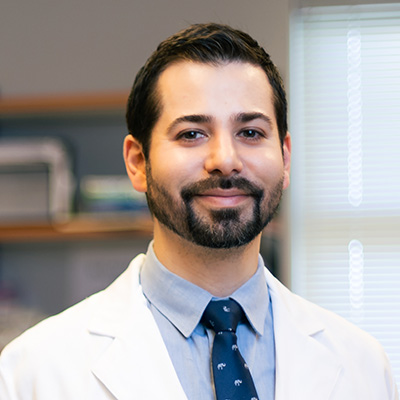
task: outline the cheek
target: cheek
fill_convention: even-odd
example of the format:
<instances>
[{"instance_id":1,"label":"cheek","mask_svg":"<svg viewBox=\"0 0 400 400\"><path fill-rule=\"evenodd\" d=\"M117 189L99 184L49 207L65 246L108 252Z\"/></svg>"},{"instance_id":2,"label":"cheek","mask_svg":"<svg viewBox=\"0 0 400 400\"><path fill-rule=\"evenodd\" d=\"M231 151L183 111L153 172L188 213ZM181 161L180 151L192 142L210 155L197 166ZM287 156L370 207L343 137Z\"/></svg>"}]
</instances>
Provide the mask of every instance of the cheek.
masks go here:
<instances>
[{"instance_id":1,"label":"cheek","mask_svg":"<svg viewBox=\"0 0 400 400\"><path fill-rule=\"evenodd\" d=\"M153 161L151 162L152 168L152 174L155 180L162 181L164 185L171 189L182 187L187 184L202 178L203 168L202 156L192 151L178 151L172 148L164 152L160 155L153 154Z\"/></svg>"},{"instance_id":2,"label":"cheek","mask_svg":"<svg viewBox=\"0 0 400 400\"><path fill-rule=\"evenodd\" d=\"M147 180L150 186L156 186L162 190L174 199L177 200L180 193L181 183L182 179L181 174L181 168L175 164L173 158L166 160L160 160L157 162L151 164L151 171L148 171L149 176L148 176Z\"/></svg>"},{"instance_id":3,"label":"cheek","mask_svg":"<svg viewBox=\"0 0 400 400\"><path fill-rule=\"evenodd\" d=\"M259 157L255 157L251 158L248 162L249 169L253 171L254 175L263 181L267 185L273 184L281 179L284 173L284 167L282 155L283 154L277 155L269 153L264 153Z\"/></svg>"}]
</instances>

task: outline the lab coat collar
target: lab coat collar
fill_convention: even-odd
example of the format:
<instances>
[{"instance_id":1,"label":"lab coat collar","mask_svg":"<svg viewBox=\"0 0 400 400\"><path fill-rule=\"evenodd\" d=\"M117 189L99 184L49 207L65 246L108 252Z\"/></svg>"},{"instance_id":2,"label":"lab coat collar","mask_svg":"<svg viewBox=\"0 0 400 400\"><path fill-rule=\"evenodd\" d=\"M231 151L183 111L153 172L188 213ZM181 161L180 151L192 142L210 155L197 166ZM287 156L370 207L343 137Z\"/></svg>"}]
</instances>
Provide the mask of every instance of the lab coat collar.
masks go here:
<instances>
[{"instance_id":1,"label":"lab coat collar","mask_svg":"<svg viewBox=\"0 0 400 400\"><path fill-rule=\"evenodd\" d=\"M102 311L91 320L89 330L94 338L99 342L101 353L91 369L94 374L118 400L130 400L134 397L142 399L170 398L180 400L187 400L181 386L155 321L147 305L139 283L139 271L144 258L140 256L133 261L128 269L107 290L107 294L104 298Z\"/></svg>"},{"instance_id":2,"label":"lab coat collar","mask_svg":"<svg viewBox=\"0 0 400 400\"><path fill-rule=\"evenodd\" d=\"M142 255L133 260L130 266L103 294L101 311L90 320L89 330L96 343L96 354L92 372L118 400L130 400L134 393L136 398L161 398L181 400L187 399L181 386L156 323L148 307L139 282L139 271L144 259ZM329 399L341 377L342 367L338 357L323 343L325 325L309 312L310 305L302 306L306 301L294 295L265 270L267 284L270 291L273 311L276 354L276 400L309 400L310 398Z\"/></svg>"},{"instance_id":3,"label":"lab coat collar","mask_svg":"<svg viewBox=\"0 0 400 400\"><path fill-rule=\"evenodd\" d=\"M271 296L273 311L276 353L276 400L308 400L312 398L319 399L329 399L340 379L342 368L340 360L323 342L326 327L323 322L317 319L314 314L310 313L310 304L292 293L280 283L266 270L265 273Z\"/></svg>"}]
</instances>

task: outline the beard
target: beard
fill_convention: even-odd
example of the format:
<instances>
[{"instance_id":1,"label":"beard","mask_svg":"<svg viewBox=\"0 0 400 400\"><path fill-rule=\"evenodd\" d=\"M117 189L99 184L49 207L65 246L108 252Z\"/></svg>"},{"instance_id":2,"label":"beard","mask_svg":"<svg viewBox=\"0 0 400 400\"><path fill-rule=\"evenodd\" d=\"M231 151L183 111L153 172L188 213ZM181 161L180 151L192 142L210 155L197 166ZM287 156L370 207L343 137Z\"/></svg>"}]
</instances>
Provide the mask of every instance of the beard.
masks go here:
<instances>
[{"instance_id":1,"label":"beard","mask_svg":"<svg viewBox=\"0 0 400 400\"><path fill-rule=\"evenodd\" d=\"M180 201L175 201L166 188L154 180L149 163L146 170L147 180L147 199L149 210L160 223L181 237L191 242L204 247L216 249L227 249L242 246L249 243L256 238L272 219L278 209L283 190L283 176L275 186L266 194L264 190L247 179L242 177L234 177L230 178L214 176L185 186L180 191ZM239 189L245 194L252 197L253 201L252 209L240 207L232 208L212 209L202 213L197 210L193 199L208 190L217 188L224 189Z\"/></svg>"}]
</instances>

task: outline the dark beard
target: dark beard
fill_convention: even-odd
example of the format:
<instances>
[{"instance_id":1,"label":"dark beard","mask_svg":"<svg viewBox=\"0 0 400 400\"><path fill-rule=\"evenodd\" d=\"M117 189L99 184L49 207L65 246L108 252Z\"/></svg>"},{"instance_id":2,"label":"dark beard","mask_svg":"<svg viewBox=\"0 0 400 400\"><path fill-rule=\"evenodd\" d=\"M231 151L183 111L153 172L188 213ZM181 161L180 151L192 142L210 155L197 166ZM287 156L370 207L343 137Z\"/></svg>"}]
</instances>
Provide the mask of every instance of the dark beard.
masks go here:
<instances>
[{"instance_id":1,"label":"dark beard","mask_svg":"<svg viewBox=\"0 0 400 400\"><path fill-rule=\"evenodd\" d=\"M275 214L278 207L282 193L283 177L269 195L266 207L262 211L262 204L265 194L263 190L245 178L233 178L213 177L185 186L181 191L182 204L176 204L166 189L153 180L150 165L147 169L147 179L148 187L147 198L149 209L158 221L181 237L203 247L219 249L227 249L242 246L250 242L259 235ZM235 188L242 190L245 194L253 197L254 203L251 216L244 221L241 215L245 212L240 208L229 208L209 211L209 217L203 217L196 212L193 205L193 199L197 195L214 188L228 189Z\"/></svg>"}]
</instances>

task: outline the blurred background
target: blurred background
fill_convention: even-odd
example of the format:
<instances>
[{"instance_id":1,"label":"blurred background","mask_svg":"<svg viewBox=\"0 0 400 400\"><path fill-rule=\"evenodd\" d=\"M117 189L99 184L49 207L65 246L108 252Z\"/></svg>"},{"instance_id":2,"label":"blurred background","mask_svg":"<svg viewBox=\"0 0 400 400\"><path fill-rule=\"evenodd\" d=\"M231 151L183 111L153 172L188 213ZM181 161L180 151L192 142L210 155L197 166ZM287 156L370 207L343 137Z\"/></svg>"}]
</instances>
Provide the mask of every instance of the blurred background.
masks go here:
<instances>
[{"instance_id":1,"label":"blurred background","mask_svg":"<svg viewBox=\"0 0 400 400\"><path fill-rule=\"evenodd\" d=\"M109 284L138 252L145 251L151 236L151 224L143 196L134 192L126 178L122 158L122 143L125 135L124 108L135 74L161 40L192 23L205 22L226 23L250 33L269 53L283 75L289 98L290 126L293 142L292 186L286 194L278 217L264 233L262 253L272 271L295 292L342 315L377 337L385 347L400 383L400 158L400 113L400 6L393 1L318 0L180 0L114 1L2 0L0 16L0 349L17 334L46 316L60 311Z\"/></svg>"}]
</instances>

